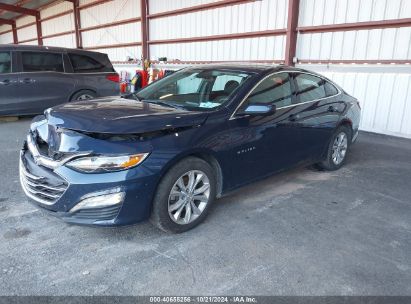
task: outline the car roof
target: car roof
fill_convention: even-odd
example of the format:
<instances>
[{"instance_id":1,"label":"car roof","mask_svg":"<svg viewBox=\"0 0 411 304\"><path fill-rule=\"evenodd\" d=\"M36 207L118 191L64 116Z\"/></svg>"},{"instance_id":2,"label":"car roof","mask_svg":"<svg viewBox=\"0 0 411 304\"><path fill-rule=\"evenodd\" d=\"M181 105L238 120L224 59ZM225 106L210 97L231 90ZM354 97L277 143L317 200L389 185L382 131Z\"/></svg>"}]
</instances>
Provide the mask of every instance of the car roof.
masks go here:
<instances>
[{"instance_id":1,"label":"car roof","mask_svg":"<svg viewBox=\"0 0 411 304\"><path fill-rule=\"evenodd\" d=\"M26 45L4 44L0 44L0 50L4 50L11 51L15 50L18 51L42 51L61 52L66 53L66 52L87 53L102 54L102 53L91 51L84 50L80 49L74 49L58 47L48 46Z\"/></svg>"},{"instance_id":2,"label":"car roof","mask_svg":"<svg viewBox=\"0 0 411 304\"><path fill-rule=\"evenodd\" d=\"M197 68L207 70L223 70L242 71L252 73L265 73L285 71L294 71L298 72L299 71L312 73L312 72L302 69L289 66L282 64L265 64L249 62L250 63L244 62L231 62L227 63L222 63L200 64L191 66L188 68Z\"/></svg>"}]
</instances>

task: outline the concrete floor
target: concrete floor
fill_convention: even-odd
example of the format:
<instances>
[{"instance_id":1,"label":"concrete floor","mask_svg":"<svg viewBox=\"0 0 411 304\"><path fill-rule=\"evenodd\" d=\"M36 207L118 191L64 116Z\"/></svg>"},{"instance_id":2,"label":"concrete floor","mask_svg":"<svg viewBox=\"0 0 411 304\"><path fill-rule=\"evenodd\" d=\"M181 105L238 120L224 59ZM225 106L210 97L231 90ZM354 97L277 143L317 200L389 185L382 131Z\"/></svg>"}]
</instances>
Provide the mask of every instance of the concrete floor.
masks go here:
<instances>
[{"instance_id":1,"label":"concrete floor","mask_svg":"<svg viewBox=\"0 0 411 304\"><path fill-rule=\"evenodd\" d=\"M248 186L229 196L218 200L208 218L201 226L187 233L179 235L166 235L146 223L124 228L110 229L72 226L44 214L25 202L18 180L18 152L29 124L29 119L16 122L0 123L0 168L0 295L195 295L226 294L275 295L411 295L411 140L362 133L353 147L346 166L337 172L319 172L309 168L296 169Z\"/></svg>"}]
</instances>

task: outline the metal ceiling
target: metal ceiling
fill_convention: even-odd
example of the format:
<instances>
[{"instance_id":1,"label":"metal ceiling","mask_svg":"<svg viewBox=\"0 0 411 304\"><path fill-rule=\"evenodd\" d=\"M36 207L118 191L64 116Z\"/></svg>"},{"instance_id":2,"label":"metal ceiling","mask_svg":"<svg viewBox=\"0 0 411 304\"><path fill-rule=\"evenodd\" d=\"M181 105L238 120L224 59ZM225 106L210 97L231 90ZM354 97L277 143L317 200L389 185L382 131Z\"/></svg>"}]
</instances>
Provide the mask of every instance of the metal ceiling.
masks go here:
<instances>
[{"instance_id":1,"label":"metal ceiling","mask_svg":"<svg viewBox=\"0 0 411 304\"><path fill-rule=\"evenodd\" d=\"M16 6L29 9L33 9L35 10L41 7L56 1L57 0L0 0L0 4L7 4ZM0 9L0 18L6 19L13 20L20 16L22 16L22 14L14 12L4 10Z\"/></svg>"}]
</instances>

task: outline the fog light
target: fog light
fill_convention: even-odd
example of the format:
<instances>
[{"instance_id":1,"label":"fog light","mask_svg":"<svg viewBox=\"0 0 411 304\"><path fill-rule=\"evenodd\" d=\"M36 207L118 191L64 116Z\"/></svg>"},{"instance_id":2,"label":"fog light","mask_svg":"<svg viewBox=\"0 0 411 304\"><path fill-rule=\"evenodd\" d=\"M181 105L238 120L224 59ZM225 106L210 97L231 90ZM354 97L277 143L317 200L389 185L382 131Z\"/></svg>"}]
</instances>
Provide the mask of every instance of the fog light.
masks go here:
<instances>
[{"instance_id":1,"label":"fog light","mask_svg":"<svg viewBox=\"0 0 411 304\"><path fill-rule=\"evenodd\" d=\"M75 212L79 210L108 207L120 204L122 203L125 196L125 193L123 192L107 193L107 190L106 192L102 192L93 194L93 196L88 197L82 200L69 211L71 213Z\"/></svg>"}]
</instances>

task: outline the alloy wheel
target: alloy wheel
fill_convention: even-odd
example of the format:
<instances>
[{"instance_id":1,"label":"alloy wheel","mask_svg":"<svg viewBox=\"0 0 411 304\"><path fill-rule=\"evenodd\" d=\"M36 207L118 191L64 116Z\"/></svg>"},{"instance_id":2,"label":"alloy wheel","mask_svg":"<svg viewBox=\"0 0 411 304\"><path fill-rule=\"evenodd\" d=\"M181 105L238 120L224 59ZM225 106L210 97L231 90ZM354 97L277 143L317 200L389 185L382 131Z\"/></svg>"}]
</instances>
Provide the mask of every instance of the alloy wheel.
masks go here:
<instances>
[{"instance_id":1,"label":"alloy wheel","mask_svg":"<svg viewBox=\"0 0 411 304\"><path fill-rule=\"evenodd\" d=\"M80 101L81 100L86 100L91 99L94 97L88 94L83 94L79 96L78 96L76 100Z\"/></svg>"},{"instance_id":2,"label":"alloy wheel","mask_svg":"<svg viewBox=\"0 0 411 304\"><path fill-rule=\"evenodd\" d=\"M340 132L335 138L332 149L332 159L335 165L337 165L341 164L344 159L345 158L348 146L348 141L347 136L345 132Z\"/></svg>"},{"instance_id":3,"label":"alloy wheel","mask_svg":"<svg viewBox=\"0 0 411 304\"><path fill-rule=\"evenodd\" d=\"M209 179L205 173L199 170L191 170L180 176L171 189L168 200L168 212L171 219L178 224L183 225L191 223L199 217L205 209L210 199L210 183Z\"/></svg>"}]
</instances>

